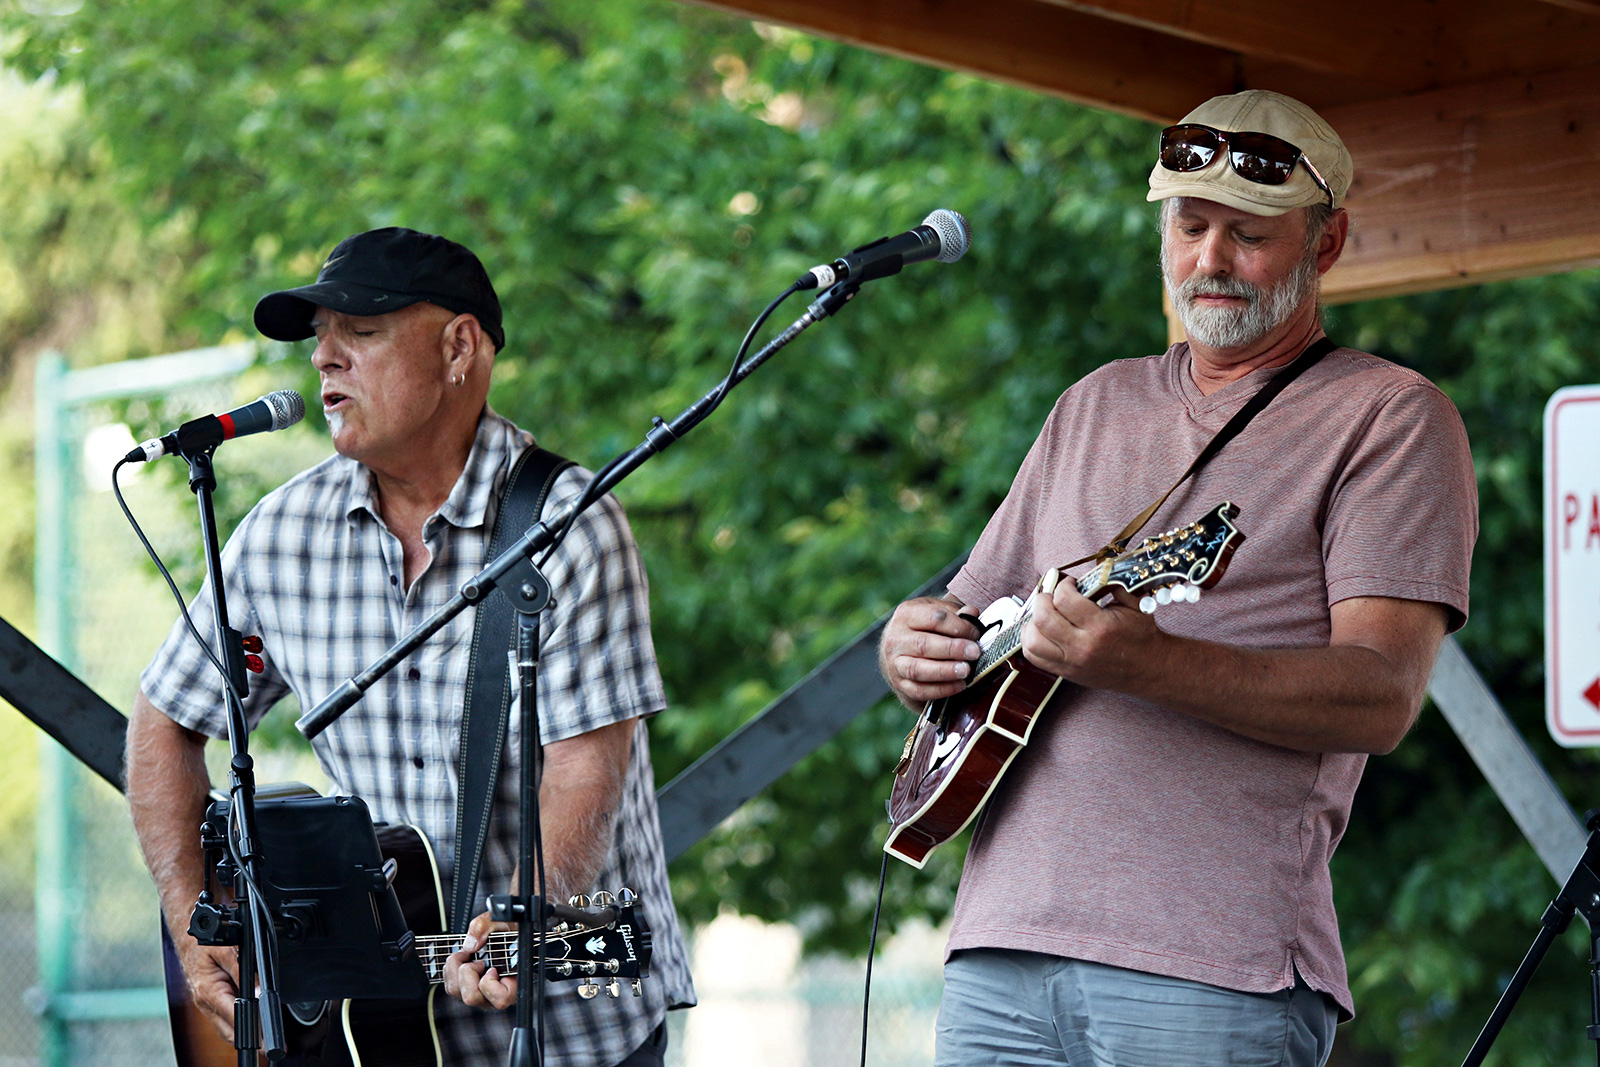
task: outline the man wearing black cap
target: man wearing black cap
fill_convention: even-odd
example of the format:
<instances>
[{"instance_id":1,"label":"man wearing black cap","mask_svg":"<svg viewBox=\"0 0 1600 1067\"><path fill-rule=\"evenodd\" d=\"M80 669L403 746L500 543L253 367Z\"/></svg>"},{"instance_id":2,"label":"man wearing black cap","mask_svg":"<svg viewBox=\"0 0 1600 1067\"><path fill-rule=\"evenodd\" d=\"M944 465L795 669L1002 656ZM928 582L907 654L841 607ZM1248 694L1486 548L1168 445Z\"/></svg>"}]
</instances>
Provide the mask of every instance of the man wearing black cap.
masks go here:
<instances>
[{"instance_id":1,"label":"man wearing black cap","mask_svg":"<svg viewBox=\"0 0 1600 1067\"><path fill-rule=\"evenodd\" d=\"M965 861L946 959L937 1064L1319 1065L1330 1054L1335 1022L1353 1009L1333 904L1328 861L1344 830L1367 754L1392 750L1415 719L1443 635L1464 624L1477 508L1471 456L1459 415L1440 390L1412 371L1327 341L1320 326L1318 281L1344 249L1352 161L1335 131L1306 105L1273 92L1252 90L1211 99L1161 134L1148 199L1161 202L1162 266L1168 293L1189 337L1163 354L1108 363L1065 391L948 595L903 603L884 630L881 662L886 679L909 706L961 694L980 647L963 609L1029 595L1046 572L1096 553L1173 484L1251 398L1291 371L1281 392L1155 511L1144 534L1173 529L1230 500L1246 535L1221 582L1198 603L1176 603L1152 618L1130 597L1092 603L1068 580L1035 597L1020 648L1032 665L1064 680L981 815Z\"/></svg>"},{"instance_id":2,"label":"man wearing black cap","mask_svg":"<svg viewBox=\"0 0 1600 1067\"><path fill-rule=\"evenodd\" d=\"M486 406L493 359L505 341L498 298L478 258L456 242L403 228L358 233L337 246L312 285L267 295L255 309L256 326L267 336L288 341L314 337L323 408L337 454L266 496L241 523L224 550L225 593L234 628L263 638L265 670L253 680L244 710L252 724L287 693L308 709L450 599L487 561L487 541L509 470L533 439ZM539 708L546 759L540 802L550 898L628 887L639 893L655 935L652 971L641 998L585 1003L570 982L551 986L546 1018L547 1064L660 1065L665 1048L665 1010L693 1004L694 995L664 869L644 720L665 706L650 636L646 579L626 519L609 495L583 514L544 569L556 596L541 631ZM143 675L129 729L127 778L135 826L196 1001L231 1040L235 966L231 950L202 947L183 932L203 882L197 828L209 788L201 750L206 739L227 733L208 661L177 624ZM471 612L458 616L312 743L335 792L362 796L377 820L416 825L428 835L445 880L455 872L457 777L464 692L473 672L505 669L500 649L493 663L470 663ZM444 1064L500 1063L509 1040L510 1013L491 1011L514 1002L516 982L472 959L489 926L479 915L444 976L451 999L435 1009ZM519 715L512 711L477 895L508 890L515 868ZM591 475L573 466L557 476L545 508L550 512L578 495ZM209 596L202 592L192 609L201 632L210 633Z\"/></svg>"}]
</instances>

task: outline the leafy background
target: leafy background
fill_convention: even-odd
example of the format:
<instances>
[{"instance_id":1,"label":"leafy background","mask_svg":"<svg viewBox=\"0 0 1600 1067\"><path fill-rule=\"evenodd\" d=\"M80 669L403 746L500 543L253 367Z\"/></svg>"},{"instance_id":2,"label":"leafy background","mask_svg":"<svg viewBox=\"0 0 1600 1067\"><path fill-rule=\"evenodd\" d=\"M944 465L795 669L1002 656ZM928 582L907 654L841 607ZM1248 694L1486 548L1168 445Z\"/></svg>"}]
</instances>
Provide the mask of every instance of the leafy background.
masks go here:
<instances>
[{"instance_id":1,"label":"leafy background","mask_svg":"<svg viewBox=\"0 0 1600 1067\"><path fill-rule=\"evenodd\" d=\"M594 467L639 440L653 415L671 416L715 383L754 313L808 265L949 205L971 219L975 243L964 261L879 283L752 376L712 420L620 488L650 569L656 643L674 709L652 727L656 769L664 782L970 544L1059 392L1095 365L1164 348L1153 209L1142 200L1153 126L685 5L643 1L396 0L380 7L319 0L138 0L59 11L0 1L7 125L0 137L0 382L8 384L0 440L17 508L0 509L0 615L27 617L31 526L24 383L33 354L57 346L76 366L248 338L252 304L267 289L305 282L337 239L367 227L400 224L448 234L476 249L497 281L509 330L491 402L556 448ZM1378 1065L1459 1059L1532 936L1553 885L1438 714L1431 712L1395 755L1372 762L1334 876L1361 1016L1341 1034L1341 1055ZM1458 403L1473 441L1483 513L1465 648L1577 807L1587 806L1593 757L1551 745L1542 726L1539 417L1553 388L1600 379L1600 273L1589 271L1329 309L1330 333L1427 373ZM876 707L673 866L676 901L691 921L728 909L799 924L812 948L862 952L882 837L881 798L907 722L895 707ZM1552 955L1495 1053L1500 1064L1568 1063L1588 1053L1583 939L1575 930ZM941 855L921 876L898 870L889 885L888 921L943 917L952 902L960 855ZM219 504L231 524L262 489L238 483ZM132 416L141 437L167 414L148 408Z\"/></svg>"}]
</instances>

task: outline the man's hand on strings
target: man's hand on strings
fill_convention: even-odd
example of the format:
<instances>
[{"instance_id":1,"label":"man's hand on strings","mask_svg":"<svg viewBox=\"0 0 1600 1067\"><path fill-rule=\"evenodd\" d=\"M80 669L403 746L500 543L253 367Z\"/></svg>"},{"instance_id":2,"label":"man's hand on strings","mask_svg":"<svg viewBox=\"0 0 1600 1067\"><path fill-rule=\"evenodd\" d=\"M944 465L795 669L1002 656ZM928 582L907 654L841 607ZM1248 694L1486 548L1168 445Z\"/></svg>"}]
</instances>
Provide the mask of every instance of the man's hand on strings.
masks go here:
<instances>
[{"instance_id":1,"label":"man's hand on strings","mask_svg":"<svg viewBox=\"0 0 1600 1067\"><path fill-rule=\"evenodd\" d=\"M1141 691L1141 681L1160 668L1159 644L1166 638L1151 616L1140 611L1137 598L1117 589L1113 598L1102 605L1081 595L1072 579L1061 579L1050 596L1038 596L1022 637L1022 651L1027 660L1042 669L1089 688L1135 693Z\"/></svg>"},{"instance_id":2,"label":"man's hand on strings","mask_svg":"<svg viewBox=\"0 0 1600 1067\"><path fill-rule=\"evenodd\" d=\"M952 597L943 598L925 597L907 601L899 605L886 625L880 644L879 664L882 675L902 701L915 708L929 701L954 695L964 689L971 670L971 663L979 657L978 629L958 615L962 605Z\"/></svg>"},{"instance_id":3,"label":"man's hand on strings","mask_svg":"<svg viewBox=\"0 0 1600 1067\"><path fill-rule=\"evenodd\" d=\"M234 1041L234 1018L235 1002L238 997L238 950L232 947L201 945L187 932L180 932L173 940L192 1000L224 1040L230 1043Z\"/></svg>"},{"instance_id":4,"label":"man's hand on strings","mask_svg":"<svg viewBox=\"0 0 1600 1067\"><path fill-rule=\"evenodd\" d=\"M484 912L472 919L460 950L450 956L443 969L443 982L446 993L473 1007L502 1010L513 1006L517 996L517 977L500 975L497 969L476 958L476 954L487 942L489 933L514 929L510 924L492 921L488 913Z\"/></svg>"}]
</instances>

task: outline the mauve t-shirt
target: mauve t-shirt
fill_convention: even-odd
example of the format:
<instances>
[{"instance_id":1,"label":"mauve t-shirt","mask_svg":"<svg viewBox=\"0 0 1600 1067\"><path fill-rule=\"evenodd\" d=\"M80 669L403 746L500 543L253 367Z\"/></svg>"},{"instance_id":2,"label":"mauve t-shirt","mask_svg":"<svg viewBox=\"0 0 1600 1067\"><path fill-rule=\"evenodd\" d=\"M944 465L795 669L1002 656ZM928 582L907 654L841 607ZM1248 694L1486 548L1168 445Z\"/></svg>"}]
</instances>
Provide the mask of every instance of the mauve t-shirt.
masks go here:
<instances>
[{"instance_id":1,"label":"mauve t-shirt","mask_svg":"<svg viewBox=\"0 0 1600 1067\"><path fill-rule=\"evenodd\" d=\"M961 881L948 950L994 947L1049 953L1260 993L1289 987L1296 972L1352 1012L1327 863L1347 823L1365 755L1301 752L1266 744L1126 695L1066 686L1056 696L978 822ZM1476 486L1464 426L1451 401L1424 377L1378 357L1339 348L1308 369L1163 505L1143 534L1181 526L1225 499L1238 505L1243 541L1220 583L1198 602L1160 609L1158 625L1173 634L1253 647L1314 647L1328 644L1331 603L1362 595L1443 603L1455 630L1466 618L1471 550L1477 534ZM951 592L979 608L1004 595L1027 595L1045 569L1093 553L1175 480L1223 424L1278 370L1257 371L1206 397L1193 383L1186 343L1161 355L1115 362L1093 372L1062 395Z\"/></svg>"}]
</instances>

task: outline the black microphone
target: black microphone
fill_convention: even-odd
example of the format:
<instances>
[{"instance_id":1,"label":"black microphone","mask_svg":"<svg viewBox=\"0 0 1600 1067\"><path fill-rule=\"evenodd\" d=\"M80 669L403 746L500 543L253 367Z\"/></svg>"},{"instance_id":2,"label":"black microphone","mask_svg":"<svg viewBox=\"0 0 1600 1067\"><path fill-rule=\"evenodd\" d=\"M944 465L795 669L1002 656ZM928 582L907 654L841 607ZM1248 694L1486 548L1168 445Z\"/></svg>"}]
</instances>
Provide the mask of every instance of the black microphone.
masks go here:
<instances>
[{"instance_id":1,"label":"black microphone","mask_svg":"<svg viewBox=\"0 0 1600 1067\"><path fill-rule=\"evenodd\" d=\"M951 263L962 257L970 246L971 232L965 217L950 209L937 209L928 215L921 225L894 237L885 237L856 249L840 259L812 268L794 284L797 289L827 288L841 281L863 282L896 274L906 265L930 259Z\"/></svg>"},{"instance_id":2,"label":"black microphone","mask_svg":"<svg viewBox=\"0 0 1600 1067\"><path fill-rule=\"evenodd\" d=\"M295 390L280 390L263 396L252 402L221 415L208 415L185 423L176 430L156 439L152 439L139 444L123 458L128 462L150 461L166 455L195 452L216 446L226 440L261 432L279 430L299 422L305 415L305 401Z\"/></svg>"}]
</instances>

